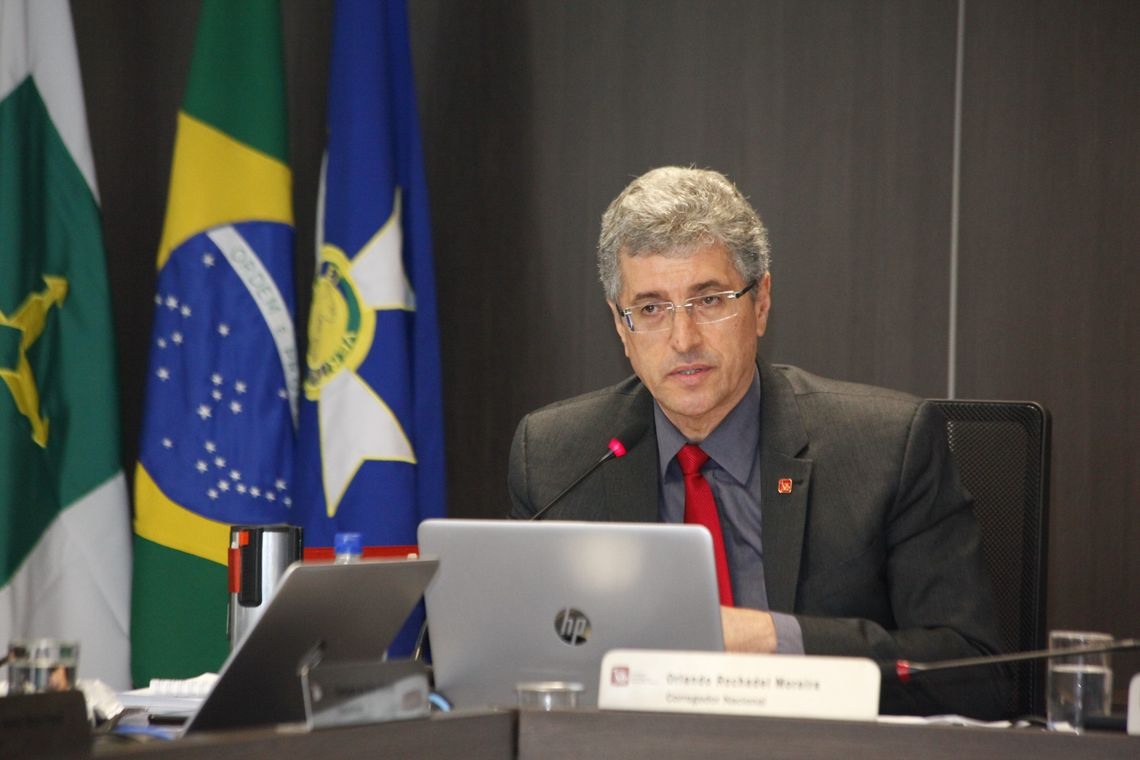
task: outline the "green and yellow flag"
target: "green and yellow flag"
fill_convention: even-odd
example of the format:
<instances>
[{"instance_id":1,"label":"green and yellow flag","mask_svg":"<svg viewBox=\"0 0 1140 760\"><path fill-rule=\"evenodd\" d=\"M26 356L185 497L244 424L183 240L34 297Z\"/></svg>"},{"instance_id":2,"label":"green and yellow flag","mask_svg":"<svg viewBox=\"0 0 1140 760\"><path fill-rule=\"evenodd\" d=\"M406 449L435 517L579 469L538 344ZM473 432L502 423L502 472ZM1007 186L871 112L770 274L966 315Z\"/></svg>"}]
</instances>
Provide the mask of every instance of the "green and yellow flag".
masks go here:
<instances>
[{"instance_id":1,"label":"green and yellow flag","mask_svg":"<svg viewBox=\"0 0 1140 760\"><path fill-rule=\"evenodd\" d=\"M158 257L158 277L144 416L136 475L135 556L131 670L138 684L155 677L183 678L218 669L228 652L226 625L228 588L226 564L230 524L294 523L292 481L298 374L293 318L293 225L279 9L276 0L204 1L186 94L179 115L166 217Z\"/></svg>"},{"instance_id":2,"label":"green and yellow flag","mask_svg":"<svg viewBox=\"0 0 1140 760\"><path fill-rule=\"evenodd\" d=\"M0 0L0 644L22 636L74 639L80 643L79 677L100 679L117 688L128 688L130 556L127 493L121 466L113 336L97 190L69 6L65 0Z\"/></svg>"}]
</instances>

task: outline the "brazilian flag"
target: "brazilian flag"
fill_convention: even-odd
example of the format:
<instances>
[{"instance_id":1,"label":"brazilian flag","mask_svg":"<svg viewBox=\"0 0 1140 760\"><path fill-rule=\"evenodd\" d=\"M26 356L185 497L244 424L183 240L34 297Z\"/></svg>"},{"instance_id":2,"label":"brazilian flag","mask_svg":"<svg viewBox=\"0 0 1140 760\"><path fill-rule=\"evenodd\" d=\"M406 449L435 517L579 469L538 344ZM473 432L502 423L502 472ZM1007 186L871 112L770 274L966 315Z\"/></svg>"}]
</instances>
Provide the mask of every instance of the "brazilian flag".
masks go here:
<instances>
[{"instance_id":1,"label":"brazilian flag","mask_svg":"<svg viewBox=\"0 0 1140 760\"><path fill-rule=\"evenodd\" d=\"M292 260L294 238L279 5L275 0L204 0L186 93L179 115L166 215L157 261L158 273L144 417L136 474L135 555L132 609L132 673L136 683L147 683L151 677L184 678L219 669L227 654L227 555L230 524L294 523L292 482L298 375L293 316Z\"/></svg>"}]
</instances>

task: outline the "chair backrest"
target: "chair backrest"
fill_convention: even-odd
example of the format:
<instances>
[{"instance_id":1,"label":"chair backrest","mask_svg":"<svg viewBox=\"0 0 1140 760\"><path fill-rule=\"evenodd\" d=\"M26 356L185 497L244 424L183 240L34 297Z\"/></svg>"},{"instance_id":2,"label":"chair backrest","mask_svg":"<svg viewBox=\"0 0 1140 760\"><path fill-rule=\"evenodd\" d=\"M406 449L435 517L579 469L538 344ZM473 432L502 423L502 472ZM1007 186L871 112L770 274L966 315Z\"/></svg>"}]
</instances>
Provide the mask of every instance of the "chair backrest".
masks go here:
<instances>
[{"instance_id":1,"label":"chair backrest","mask_svg":"<svg viewBox=\"0 0 1140 760\"><path fill-rule=\"evenodd\" d=\"M931 400L945 415L949 445L959 468L962 482L974 499L974 511L980 528L983 552L993 583L1001 634L1007 651L1025 651L1046 648L1046 558L1050 447L1050 419L1043 406L1030 402L959 400ZM1044 662L1015 664L1010 716L1044 714Z\"/></svg>"}]
</instances>

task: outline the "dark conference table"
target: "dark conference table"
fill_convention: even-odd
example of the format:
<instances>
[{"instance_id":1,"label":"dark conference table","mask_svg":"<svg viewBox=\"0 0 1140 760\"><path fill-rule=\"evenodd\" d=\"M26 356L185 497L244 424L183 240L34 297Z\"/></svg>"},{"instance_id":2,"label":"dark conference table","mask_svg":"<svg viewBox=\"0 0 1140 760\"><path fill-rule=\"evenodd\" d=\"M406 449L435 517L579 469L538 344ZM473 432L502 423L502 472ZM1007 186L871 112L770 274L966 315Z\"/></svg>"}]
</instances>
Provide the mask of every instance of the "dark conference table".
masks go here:
<instances>
[{"instance_id":1,"label":"dark conference table","mask_svg":"<svg viewBox=\"0 0 1140 760\"><path fill-rule=\"evenodd\" d=\"M947 758L1032 757L1036 760L1067 759L1079 757L1140 758L1140 737L1094 732L1080 736L1050 733L1040 729L1000 729L953 726L917 725L584 710L557 712L462 712L425 719L304 733L272 729L240 730L188 737L176 741L135 744L100 739L95 746L95 758L152 757L161 760L228 760L232 758L265 757L281 760L333 757L458 758L518 760L601 757L663 759L709 756L722 760L737 758L877 758L904 756Z\"/></svg>"}]
</instances>

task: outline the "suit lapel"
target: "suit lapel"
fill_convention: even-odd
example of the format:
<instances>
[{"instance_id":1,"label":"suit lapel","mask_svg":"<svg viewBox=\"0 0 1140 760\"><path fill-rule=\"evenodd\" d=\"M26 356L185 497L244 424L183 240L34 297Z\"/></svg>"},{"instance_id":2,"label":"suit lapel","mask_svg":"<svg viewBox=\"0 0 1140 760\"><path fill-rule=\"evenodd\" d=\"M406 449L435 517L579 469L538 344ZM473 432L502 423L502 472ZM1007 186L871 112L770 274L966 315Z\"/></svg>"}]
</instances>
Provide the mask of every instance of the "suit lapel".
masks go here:
<instances>
[{"instance_id":1,"label":"suit lapel","mask_svg":"<svg viewBox=\"0 0 1140 760\"><path fill-rule=\"evenodd\" d=\"M795 610L795 599L800 567L812 466L812 460L799 457L807 446L808 442L792 387L783 375L761 361L761 395L760 440L762 536L766 590L770 609L789 613Z\"/></svg>"},{"instance_id":2,"label":"suit lapel","mask_svg":"<svg viewBox=\"0 0 1140 760\"><path fill-rule=\"evenodd\" d=\"M613 422L614 430L622 429L632 417L649 418L649 427L643 438L629 449L626 455L603 465L605 496L604 504L609 505L607 512L608 519L617 521L640 522L655 522L659 520L658 497L659 483L657 441L653 421L652 398L645 386L639 383Z\"/></svg>"}]
</instances>

